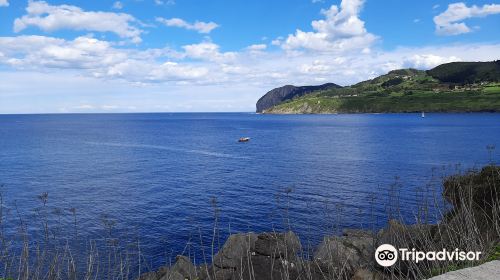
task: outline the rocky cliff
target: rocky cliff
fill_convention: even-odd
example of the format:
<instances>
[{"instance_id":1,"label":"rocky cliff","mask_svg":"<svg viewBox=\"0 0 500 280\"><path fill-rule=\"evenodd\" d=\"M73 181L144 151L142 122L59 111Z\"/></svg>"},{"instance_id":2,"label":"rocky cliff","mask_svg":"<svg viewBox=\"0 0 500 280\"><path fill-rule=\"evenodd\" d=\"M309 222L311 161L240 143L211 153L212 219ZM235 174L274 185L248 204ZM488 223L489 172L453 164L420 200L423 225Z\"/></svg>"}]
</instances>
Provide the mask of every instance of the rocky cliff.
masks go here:
<instances>
[{"instance_id":1,"label":"rocky cliff","mask_svg":"<svg viewBox=\"0 0 500 280\"><path fill-rule=\"evenodd\" d=\"M335 88L342 88L338 85L333 83L327 83L322 85L316 86L302 86L298 87L291 85L287 85L282 87L276 88L268 92L263 96L259 99L256 105L256 111L259 113L263 112L263 111L283 102L284 101L299 97L311 92L330 89Z\"/></svg>"}]
</instances>

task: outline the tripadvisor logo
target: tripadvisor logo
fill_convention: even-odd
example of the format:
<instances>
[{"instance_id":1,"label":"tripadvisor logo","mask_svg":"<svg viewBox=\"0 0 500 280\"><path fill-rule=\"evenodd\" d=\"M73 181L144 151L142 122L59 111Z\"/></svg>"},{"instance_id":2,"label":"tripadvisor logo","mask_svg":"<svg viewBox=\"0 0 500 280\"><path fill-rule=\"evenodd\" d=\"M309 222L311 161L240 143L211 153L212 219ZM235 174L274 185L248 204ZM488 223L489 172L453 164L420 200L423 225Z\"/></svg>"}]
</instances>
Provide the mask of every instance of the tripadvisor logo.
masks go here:
<instances>
[{"instance_id":1,"label":"tripadvisor logo","mask_svg":"<svg viewBox=\"0 0 500 280\"><path fill-rule=\"evenodd\" d=\"M398 250L393 246L389 244L383 244L378 247L375 252L375 260L380 265L386 267L394 265L399 258L403 261L411 261L417 263L424 260L431 261L478 261L482 252L472 251L467 252L457 249L450 251L446 249L443 249L439 251L430 251L426 252L422 251L418 251L414 248L410 250L406 248L401 248Z\"/></svg>"},{"instance_id":2,"label":"tripadvisor logo","mask_svg":"<svg viewBox=\"0 0 500 280\"><path fill-rule=\"evenodd\" d=\"M383 244L378 247L375 253L375 258L378 264L385 267L391 266L396 263L396 262L398 258L398 253L396 249L396 248L389 244Z\"/></svg>"}]
</instances>

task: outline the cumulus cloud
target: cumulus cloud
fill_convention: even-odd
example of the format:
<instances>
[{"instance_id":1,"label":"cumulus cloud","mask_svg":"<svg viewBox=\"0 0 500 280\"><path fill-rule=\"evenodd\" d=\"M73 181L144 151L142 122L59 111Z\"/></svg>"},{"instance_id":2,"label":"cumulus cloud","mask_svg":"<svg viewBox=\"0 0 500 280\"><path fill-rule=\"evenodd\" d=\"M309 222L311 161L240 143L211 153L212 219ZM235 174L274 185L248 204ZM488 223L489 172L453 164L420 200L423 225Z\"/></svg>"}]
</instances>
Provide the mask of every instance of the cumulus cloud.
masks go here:
<instances>
[{"instance_id":1,"label":"cumulus cloud","mask_svg":"<svg viewBox=\"0 0 500 280\"><path fill-rule=\"evenodd\" d=\"M75 71L81 75L107 80L120 80L134 84L153 84L158 83L225 86L237 83L266 89L286 84L314 84L327 81L347 85L380 75L394 69L407 68L429 69L440 64L453 61L486 61L496 59L495 54L500 53L500 44L478 44L413 48L400 48L389 51L375 50L371 52L350 53L308 52L297 55L283 51L264 52L264 46L255 45L240 52L223 52L218 45L212 42L204 42L182 46L180 52L169 48L139 50L134 48L117 47L109 42L90 37L80 37L70 40L41 36L18 36L16 37L0 37L0 63L22 71L58 72ZM258 51L260 55L253 55L251 49Z\"/></svg>"},{"instance_id":2,"label":"cumulus cloud","mask_svg":"<svg viewBox=\"0 0 500 280\"><path fill-rule=\"evenodd\" d=\"M198 32L203 34L207 34L209 33L216 28L220 26L219 25L213 22L205 22L197 21L193 23L186 22L185 20L178 18L174 18L166 19L161 17L157 17L156 21L170 27L176 27L183 28L189 30L194 30Z\"/></svg>"},{"instance_id":3,"label":"cumulus cloud","mask_svg":"<svg viewBox=\"0 0 500 280\"><path fill-rule=\"evenodd\" d=\"M254 44L244 48L250 53L256 55L262 54L267 48L267 45L265 44Z\"/></svg>"},{"instance_id":4,"label":"cumulus cloud","mask_svg":"<svg viewBox=\"0 0 500 280\"><path fill-rule=\"evenodd\" d=\"M236 52L220 52L220 46L214 43L210 42L202 42L202 43L187 45L183 46L184 54L185 57L203 60L223 63L227 63L236 60Z\"/></svg>"},{"instance_id":5,"label":"cumulus cloud","mask_svg":"<svg viewBox=\"0 0 500 280\"><path fill-rule=\"evenodd\" d=\"M478 6L474 5L469 7L468 8L464 2L449 4L447 10L440 14L434 17L434 21L436 28L436 33L439 35L457 35L471 32L472 31L463 21L470 18L479 17L484 17L495 14L500 14L500 4L487 4L482 6Z\"/></svg>"},{"instance_id":6,"label":"cumulus cloud","mask_svg":"<svg viewBox=\"0 0 500 280\"><path fill-rule=\"evenodd\" d=\"M300 72L306 74L326 74L332 70L332 64L322 60L315 60L311 63L303 64L300 68Z\"/></svg>"},{"instance_id":7,"label":"cumulus cloud","mask_svg":"<svg viewBox=\"0 0 500 280\"><path fill-rule=\"evenodd\" d=\"M37 27L44 31L48 32L65 29L85 31L110 32L117 34L119 37L129 39L135 43L141 42L140 36L143 31L133 24L138 22L133 16L122 13L100 12L87 12L76 6L66 5L53 6L44 1L29 1L28 5L26 9L27 14L14 20L14 31L17 33L31 26Z\"/></svg>"},{"instance_id":8,"label":"cumulus cloud","mask_svg":"<svg viewBox=\"0 0 500 280\"><path fill-rule=\"evenodd\" d=\"M441 56L430 54L416 54L406 58L403 63L404 67L420 69L430 69L437 66L441 64L452 62L461 61L460 57L454 56Z\"/></svg>"},{"instance_id":9,"label":"cumulus cloud","mask_svg":"<svg viewBox=\"0 0 500 280\"><path fill-rule=\"evenodd\" d=\"M32 68L59 68L82 69L97 69L111 65L126 58L127 54L113 49L109 42L99 40L87 37L79 37L71 41L43 36L19 36L17 37L0 37L0 50L10 57L6 63L21 69Z\"/></svg>"},{"instance_id":10,"label":"cumulus cloud","mask_svg":"<svg viewBox=\"0 0 500 280\"><path fill-rule=\"evenodd\" d=\"M373 47L376 36L368 32L359 16L364 1L344 0L338 7L334 5L322 12L324 19L312 21L312 32L298 30L287 37L278 37L264 45L261 41L237 51L226 51L207 37L202 42L185 45L175 49L169 47L144 49L128 44L123 45L90 35L69 39L39 36L0 37L0 67L6 70L1 72L0 98L8 94L25 94L33 92L70 97L69 91L80 97L89 91L87 85L92 84L94 92L130 92L126 99L121 97L122 103L117 103L116 99L104 100L107 95L99 95L99 102L77 98L71 103L62 102L58 105L62 111L124 111L133 110L130 105L143 104L137 107L142 111L167 110L251 110L256 100L269 89L286 84L304 85L331 82L343 85L348 85L384 74L391 70L410 67L421 69L428 69L443 63L454 61L485 61L497 59L500 52L500 44L460 44L406 48L402 47L386 50ZM127 33L127 26L140 23L133 19L123 20L125 27L118 29L105 22L106 28L97 29L99 16L109 13L87 12L73 6L51 6L43 2L38 1L29 3L26 15L19 19L18 27L20 31L29 26L35 26L47 31L69 28L81 30L113 32L124 38L139 37L142 31L138 30L137 34ZM212 28L181 20L163 19L172 25L208 33ZM13 98L3 98L0 103L0 112L12 112L12 108L22 111L34 111L27 106L12 103ZM447 22L462 23L464 17L456 17ZM42 112L54 111L54 108L42 108L36 108ZM160 103L157 98L163 94L170 94ZM197 97L192 96L193 92L204 93ZM151 102L145 105L146 99L149 95ZM96 22L87 24L91 17ZM178 96L173 103L172 95Z\"/></svg>"},{"instance_id":11,"label":"cumulus cloud","mask_svg":"<svg viewBox=\"0 0 500 280\"><path fill-rule=\"evenodd\" d=\"M285 84L309 84L328 81L346 85L376 76L398 68L411 67L421 69L428 69L440 64L452 61L469 60L491 60L496 58L491 55L499 52L500 45L467 45L467 47L430 47L384 51L371 47L371 41L366 39L375 37L367 32L359 16L363 1L348 1L344 0L339 7L333 6L323 12L325 19L313 21L314 32L303 32L308 37L318 37L318 45L308 46L316 42L302 42L294 46L292 40L298 40L301 31L286 38L279 37L268 44L259 43L251 45L239 51L224 52L219 45L207 39L201 42L182 46L178 49L162 48L139 49L132 46L126 47L112 42L94 38L90 35L78 37L73 40L41 36L0 37L0 64L26 71L64 71L70 69L89 77L107 80L120 80L135 84L167 83L196 85L201 84L221 85L239 83L268 88ZM284 50L267 51L269 45L280 45ZM29 14L44 15L32 9ZM349 50L352 44L355 51L354 53ZM37 8L31 5L31 9Z\"/></svg>"},{"instance_id":12,"label":"cumulus cloud","mask_svg":"<svg viewBox=\"0 0 500 280\"><path fill-rule=\"evenodd\" d=\"M9 6L9 4L8 0L0 0L0 7L5 7Z\"/></svg>"},{"instance_id":13,"label":"cumulus cloud","mask_svg":"<svg viewBox=\"0 0 500 280\"><path fill-rule=\"evenodd\" d=\"M321 10L326 19L312 21L311 25L314 31L310 32L306 32L298 29L295 34L291 34L282 45L283 48L288 50L301 49L330 52L341 51L345 51L355 49L363 49L368 47L375 41L377 37L366 30L363 22L359 17L364 1L362 0L342 0L340 7L333 5L328 10Z\"/></svg>"},{"instance_id":14,"label":"cumulus cloud","mask_svg":"<svg viewBox=\"0 0 500 280\"><path fill-rule=\"evenodd\" d=\"M410 67L421 69L428 69L442 63L453 61L487 61L497 59L496 54L500 53L500 44L476 44L399 48L388 51L374 50L369 53L353 53L307 52L297 55L284 51L263 51L258 55L251 55L246 48L240 52L223 52L217 44L210 42L187 45L177 51L167 48L139 50L132 47L117 47L111 43L90 37L80 37L70 40L41 36L20 36L16 37L0 37L0 65L5 69L14 69L0 72L3 82L0 96L7 94L25 94L29 92L52 94L56 91L62 96L69 98L68 90L80 97L87 84L96 84L95 92L132 92L122 104L116 104L114 100L100 100L97 104L76 98L73 103L58 104L68 111L76 111L73 106L89 104L95 107L88 110L103 111L106 104L120 105L119 111L127 111L126 106L137 105L141 111L152 111L156 105L164 106L172 103L193 106L191 110L208 110L209 100L214 100L213 110L228 110L224 104L239 104L239 109L251 110L256 100L269 89L287 84L306 85L333 82L343 85L348 85L384 74L391 70ZM12 99L4 98L0 104L0 112L11 112L10 103ZM178 100L173 103L171 97L165 97L163 105L158 102L158 97L167 94L176 94ZM191 92L201 92L205 95L196 98L201 104L192 104ZM155 110L187 110L187 108L162 107ZM144 96L149 94L152 101L144 108ZM18 112L29 111L34 109L16 106ZM41 111L49 112L57 109L52 107ZM24 83L27 74L31 83ZM31 84L38 79L37 88ZM156 89L155 94L150 94L152 89ZM209 87L214 90L207 93ZM64 84L64 91L59 87Z\"/></svg>"},{"instance_id":15,"label":"cumulus cloud","mask_svg":"<svg viewBox=\"0 0 500 280\"><path fill-rule=\"evenodd\" d=\"M67 40L41 36L20 36L16 37L0 37L0 53L4 54L0 58L0 64L5 64L21 70L65 69L80 70L92 77L110 79L117 78L126 80L130 82L161 82L200 79L204 76L208 75L209 71L207 67L198 65L182 64L170 61L183 55L168 49L151 49L143 51L128 49L116 48L108 42L89 37L79 37L73 40Z\"/></svg>"}]
</instances>

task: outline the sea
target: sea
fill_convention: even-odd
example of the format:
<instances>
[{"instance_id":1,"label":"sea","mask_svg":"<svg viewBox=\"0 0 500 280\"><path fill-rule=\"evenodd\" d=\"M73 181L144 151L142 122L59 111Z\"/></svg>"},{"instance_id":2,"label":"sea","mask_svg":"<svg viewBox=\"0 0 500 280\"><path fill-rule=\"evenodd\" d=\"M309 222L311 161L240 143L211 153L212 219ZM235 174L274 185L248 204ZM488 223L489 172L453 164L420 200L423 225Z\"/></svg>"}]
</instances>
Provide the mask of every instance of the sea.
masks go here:
<instances>
[{"instance_id":1,"label":"sea","mask_svg":"<svg viewBox=\"0 0 500 280\"><path fill-rule=\"evenodd\" d=\"M228 235L237 232L293 231L313 249L325 235L340 234L343 228L360 228L376 231L385 226L390 218L400 218L409 223L438 221L440 212L448 206L441 198L442 182L447 175L480 168L487 163L498 162L500 145L500 113L451 113L401 114L275 115L245 113L138 113L134 114L70 114L0 115L0 189L4 219L1 226L6 235L16 236L22 223L29 232L35 233L47 225L70 240L73 235L82 240L100 240L111 237L138 243L144 260L153 270L179 254L200 258L200 246L221 246ZM238 142L239 137L250 137L250 142Z\"/></svg>"}]
</instances>

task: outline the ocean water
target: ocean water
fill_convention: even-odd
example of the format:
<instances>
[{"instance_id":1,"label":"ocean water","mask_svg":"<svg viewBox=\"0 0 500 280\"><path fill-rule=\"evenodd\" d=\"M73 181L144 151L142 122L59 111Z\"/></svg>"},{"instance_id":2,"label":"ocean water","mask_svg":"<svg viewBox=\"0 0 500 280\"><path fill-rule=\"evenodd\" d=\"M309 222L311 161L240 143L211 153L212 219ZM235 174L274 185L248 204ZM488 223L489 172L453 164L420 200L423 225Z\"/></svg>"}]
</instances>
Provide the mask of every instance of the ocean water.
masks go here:
<instances>
[{"instance_id":1,"label":"ocean water","mask_svg":"<svg viewBox=\"0 0 500 280\"><path fill-rule=\"evenodd\" d=\"M200 235L210 240L214 225L214 212L218 219L221 240L231 232L279 230L288 227L313 243L336 228L349 227L376 229L386 225L390 205L390 192L397 194L401 213L408 222L414 221L421 192L439 184L442 174L479 166L498 158L498 151L487 151L486 146L495 146L500 150L500 114L427 114L425 119L416 114L282 115L261 115L246 113L168 113L162 114L82 114L44 115L0 115L0 184L5 208L18 213L29 221L41 204L37 196L44 192L48 193L48 205L54 209L71 225L72 217L68 209L76 208L78 233L81 238L98 238L107 234L102 220L114 220L113 234L138 236L146 259L156 266L165 262L168 256L186 252L186 244L197 243ZM237 138L252 137L249 143L238 143ZM15 232L16 228L7 226L7 231Z\"/></svg>"}]
</instances>

